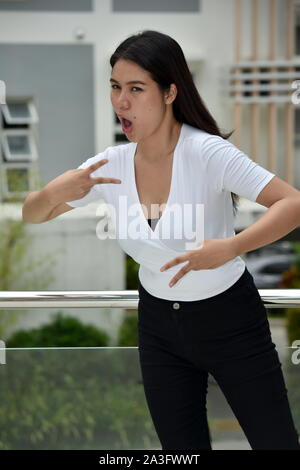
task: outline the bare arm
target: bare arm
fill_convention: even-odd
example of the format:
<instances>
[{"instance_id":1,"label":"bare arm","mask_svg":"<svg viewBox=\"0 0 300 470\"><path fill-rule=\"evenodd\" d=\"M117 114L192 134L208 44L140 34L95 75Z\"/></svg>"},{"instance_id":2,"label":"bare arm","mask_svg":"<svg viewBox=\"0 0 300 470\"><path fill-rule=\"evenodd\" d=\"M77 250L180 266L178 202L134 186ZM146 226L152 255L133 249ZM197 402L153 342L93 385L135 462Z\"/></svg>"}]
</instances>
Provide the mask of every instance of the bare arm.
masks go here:
<instances>
[{"instance_id":1,"label":"bare arm","mask_svg":"<svg viewBox=\"0 0 300 470\"><path fill-rule=\"evenodd\" d=\"M45 222L74 208L66 204L66 201L74 201L82 198L89 193L93 186L97 184L108 184L106 183L118 184L122 181L116 178L94 177L90 175L109 161L105 158L95 163L84 169L77 169L69 170L48 183L42 190L32 192L26 198L22 210L22 217L24 222L35 223L40 223Z\"/></svg>"},{"instance_id":2,"label":"bare arm","mask_svg":"<svg viewBox=\"0 0 300 470\"><path fill-rule=\"evenodd\" d=\"M26 197L22 210L22 218L24 222L37 223L35 224L41 223L47 221L51 213L55 208L58 204L49 200L48 193L44 190L35 191L31 193Z\"/></svg>"},{"instance_id":3,"label":"bare arm","mask_svg":"<svg viewBox=\"0 0 300 470\"><path fill-rule=\"evenodd\" d=\"M73 209L75 209L75 207L72 207L67 204L63 202L64 203L61 203L52 210L50 214L47 218L47 222L48 221L57 217L60 215Z\"/></svg>"}]
</instances>

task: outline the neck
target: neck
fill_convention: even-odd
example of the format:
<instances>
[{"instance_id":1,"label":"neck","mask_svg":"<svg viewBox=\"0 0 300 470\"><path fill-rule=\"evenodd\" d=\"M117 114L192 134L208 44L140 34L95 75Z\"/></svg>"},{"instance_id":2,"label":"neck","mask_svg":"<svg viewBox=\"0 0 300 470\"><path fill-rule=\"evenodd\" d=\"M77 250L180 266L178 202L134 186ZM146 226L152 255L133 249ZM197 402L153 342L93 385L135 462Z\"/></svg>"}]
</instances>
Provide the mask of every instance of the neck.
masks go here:
<instances>
[{"instance_id":1,"label":"neck","mask_svg":"<svg viewBox=\"0 0 300 470\"><path fill-rule=\"evenodd\" d=\"M167 122L163 122L156 131L144 140L139 141L136 150L142 160L151 163L159 163L163 159L173 154L173 153L178 141L182 124L175 120Z\"/></svg>"}]
</instances>

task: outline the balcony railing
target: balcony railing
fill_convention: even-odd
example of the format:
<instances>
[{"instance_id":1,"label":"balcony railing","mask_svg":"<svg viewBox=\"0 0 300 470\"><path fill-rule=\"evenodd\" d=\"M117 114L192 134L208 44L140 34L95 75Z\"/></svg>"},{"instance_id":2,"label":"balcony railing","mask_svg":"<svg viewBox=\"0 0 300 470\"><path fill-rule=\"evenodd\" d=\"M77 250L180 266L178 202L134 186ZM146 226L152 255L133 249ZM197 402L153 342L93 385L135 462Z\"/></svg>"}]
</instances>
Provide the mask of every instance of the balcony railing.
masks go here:
<instances>
[{"instance_id":1,"label":"balcony railing","mask_svg":"<svg viewBox=\"0 0 300 470\"><path fill-rule=\"evenodd\" d=\"M0 352L5 360L0 364L0 449L44 449L98 449L161 449L146 403L138 357L138 347L47 347L9 348L2 342ZM0 291L0 309L51 308L65 307L80 308L138 308L139 294L136 289L115 291ZM251 449L239 424L214 378L209 376L207 397L208 419L213 449ZM299 396L300 382L299 367L291 359L294 350L288 343L282 327L275 326L273 340L278 341L277 348L288 390L291 407L296 425L300 430L300 417ZM258 289L259 293L266 308L300 308L300 289Z\"/></svg>"},{"instance_id":2,"label":"balcony railing","mask_svg":"<svg viewBox=\"0 0 300 470\"><path fill-rule=\"evenodd\" d=\"M120 291L4 291L0 292L0 308L37 308L44 307L51 308L64 307L81 308L86 307L97 308L101 307L105 308L109 307L118 308L137 308L139 298L139 294L137 290L122 290ZM300 289L257 289L266 308L295 308L300 307Z\"/></svg>"}]
</instances>

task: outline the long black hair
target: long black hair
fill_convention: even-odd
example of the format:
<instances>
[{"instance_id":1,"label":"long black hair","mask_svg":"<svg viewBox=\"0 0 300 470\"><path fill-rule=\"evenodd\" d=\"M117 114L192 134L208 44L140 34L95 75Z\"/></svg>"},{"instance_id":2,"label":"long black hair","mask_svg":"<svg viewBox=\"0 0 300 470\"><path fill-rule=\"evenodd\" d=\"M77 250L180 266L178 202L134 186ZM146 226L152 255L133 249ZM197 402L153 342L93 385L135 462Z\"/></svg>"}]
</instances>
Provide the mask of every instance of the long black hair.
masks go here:
<instances>
[{"instance_id":1,"label":"long black hair","mask_svg":"<svg viewBox=\"0 0 300 470\"><path fill-rule=\"evenodd\" d=\"M112 68L119 59L130 60L149 72L150 76L158 85L161 91L164 92L170 88L171 83L175 83L177 90L177 94L175 99L172 104L174 117L179 122L187 124L211 134L227 139L231 136L234 131L227 133L222 133L219 128L215 120L206 107L196 87L191 73L188 66L183 52L179 44L171 37L158 31L150 30L145 30L125 39L116 49L110 58L110 64ZM233 212L236 216L237 206L239 196L232 192Z\"/></svg>"}]
</instances>

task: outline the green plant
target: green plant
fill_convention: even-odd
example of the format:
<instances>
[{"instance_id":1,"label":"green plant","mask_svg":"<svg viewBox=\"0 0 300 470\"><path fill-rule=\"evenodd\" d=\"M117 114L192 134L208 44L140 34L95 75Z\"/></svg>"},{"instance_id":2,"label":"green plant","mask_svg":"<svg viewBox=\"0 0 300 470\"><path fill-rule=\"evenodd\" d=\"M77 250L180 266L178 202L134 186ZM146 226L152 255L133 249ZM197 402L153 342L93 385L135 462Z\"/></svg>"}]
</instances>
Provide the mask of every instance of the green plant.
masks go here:
<instances>
[{"instance_id":1,"label":"green plant","mask_svg":"<svg viewBox=\"0 0 300 470\"><path fill-rule=\"evenodd\" d=\"M117 345L120 346L137 346L138 342L137 331L137 315L129 315L124 318L122 323L119 329L118 336Z\"/></svg>"},{"instance_id":2,"label":"green plant","mask_svg":"<svg viewBox=\"0 0 300 470\"><path fill-rule=\"evenodd\" d=\"M26 169L14 168L7 168L6 172L7 178L7 185L10 193L3 195L0 186L0 197L3 202L16 203L21 203L23 198L23 194L29 191L38 190L42 189L47 183L41 178L39 169L37 161L33 161L30 170L30 178L33 183L33 187L31 189L29 186L29 174Z\"/></svg>"},{"instance_id":3,"label":"green plant","mask_svg":"<svg viewBox=\"0 0 300 470\"><path fill-rule=\"evenodd\" d=\"M292 345L293 341L298 340L300 340L300 309L288 309L290 308L286 309L286 325L289 345Z\"/></svg>"},{"instance_id":4,"label":"green plant","mask_svg":"<svg viewBox=\"0 0 300 470\"><path fill-rule=\"evenodd\" d=\"M134 261L131 257L127 255L126 258L126 289L129 290L137 290L138 286L138 276L139 264Z\"/></svg>"},{"instance_id":5,"label":"green plant","mask_svg":"<svg viewBox=\"0 0 300 470\"><path fill-rule=\"evenodd\" d=\"M296 259L292 265L286 270L282 274L282 280L280 284L279 283L279 288L284 289L296 289L300 288L300 242L293 242L292 245L294 252L298 255ZM283 309L285 317L285 322L288 336L290 344L294 339L300 339L300 308L287 308Z\"/></svg>"},{"instance_id":6,"label":"green plant","mask_svg":"<svg viewBox=\"0 0 300 470\"><path fill-rule=\"evenodd\" d=\"M64 317L58 312L51 323L29 331L13 333L7 344L7 364L1 367L0 396L0 449L129 449L158 447L157 437L146 405L136 350L102 347L89 349L83 348L58 349L54 348L40 349L36 350L31 348L52 345L60 345L72 344L79 341L78 335L82 336L81 344L108 344L107 335L95 327L90 328L72 317ZM28 348L24 350L8 349L21 346Z\"/></svg>"},{"instance_id":7,"label":"green plant","mask_svg":"<svg viewBox=\"0 0 300 470\"><path fill-rule=\"evenodd\" d=\"M37 347L41 346L46 347L62 347L71 346L76 347L101 346L107 346L109 343L109 335L104 331L92 325L83 324L79 319L69 316L64 316L62 312L57 312L51 315L52 319L50 323L28 330L19 330L12 334L6 342L6 347L10 348L17 347Z\"/></svg>"}]
</instances>

